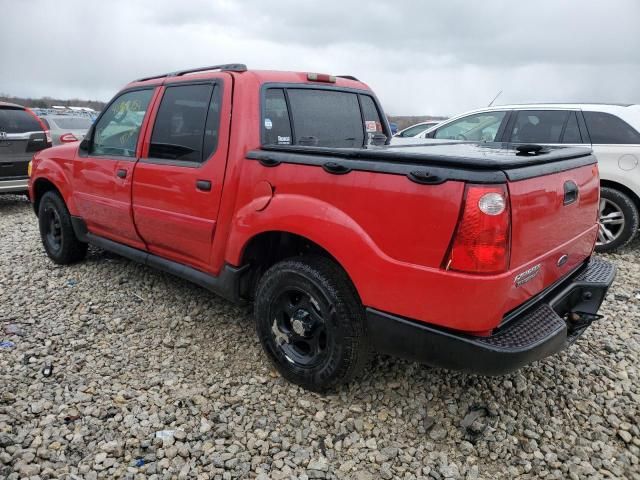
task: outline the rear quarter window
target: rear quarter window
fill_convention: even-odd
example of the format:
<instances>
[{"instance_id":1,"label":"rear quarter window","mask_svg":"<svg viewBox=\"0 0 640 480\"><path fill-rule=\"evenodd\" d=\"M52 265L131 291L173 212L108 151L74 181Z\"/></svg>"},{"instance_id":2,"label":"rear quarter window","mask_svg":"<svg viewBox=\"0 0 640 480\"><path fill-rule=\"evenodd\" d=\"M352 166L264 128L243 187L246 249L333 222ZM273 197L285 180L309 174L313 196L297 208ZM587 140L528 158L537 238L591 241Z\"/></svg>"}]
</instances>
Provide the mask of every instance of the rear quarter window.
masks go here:
<instances>
[{"instance_id":1,"label":"rear quarter window","mask_svg":"<svg viewBox=\"0 0 640 480\"><path fill-rule=\"evenodd\" d=\"M7 133L15 133L34 132L43 131L42 127L36 118L31 114L25 110L12 108L0 108L0 131Z\"/></svg>"},{"instance_id":2,"label":"rear quarter window","mask_svg":"<svg viewBox=\"0 0 640 480\"><path fill-rule=\"evenodd\" d=\"M601 112L592 112L586 111L583 112L591 140L592 144L640 144L640 133L620 118L612 114Z\"/></svg>"}]
</instances>

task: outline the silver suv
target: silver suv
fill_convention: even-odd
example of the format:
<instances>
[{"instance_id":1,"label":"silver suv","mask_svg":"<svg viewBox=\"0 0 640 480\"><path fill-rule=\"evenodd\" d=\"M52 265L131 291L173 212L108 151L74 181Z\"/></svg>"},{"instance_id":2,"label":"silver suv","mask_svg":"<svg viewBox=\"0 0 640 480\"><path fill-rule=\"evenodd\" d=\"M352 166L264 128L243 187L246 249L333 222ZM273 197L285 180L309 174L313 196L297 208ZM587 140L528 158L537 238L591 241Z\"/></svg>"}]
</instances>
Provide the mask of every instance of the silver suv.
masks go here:
<instances>
[{"instance_id":1,"label":"silver suv","mask_svg":"<svg viewBox=\"0 0 640 480\"><path fill-rule=\"evenodd\" d=\"M7 193L27 194L28 164L35 152L51 146L51 138L43 123L33 112L19 105L4 102L0 102L0 194Z\"/></svg>"}]
</instances>

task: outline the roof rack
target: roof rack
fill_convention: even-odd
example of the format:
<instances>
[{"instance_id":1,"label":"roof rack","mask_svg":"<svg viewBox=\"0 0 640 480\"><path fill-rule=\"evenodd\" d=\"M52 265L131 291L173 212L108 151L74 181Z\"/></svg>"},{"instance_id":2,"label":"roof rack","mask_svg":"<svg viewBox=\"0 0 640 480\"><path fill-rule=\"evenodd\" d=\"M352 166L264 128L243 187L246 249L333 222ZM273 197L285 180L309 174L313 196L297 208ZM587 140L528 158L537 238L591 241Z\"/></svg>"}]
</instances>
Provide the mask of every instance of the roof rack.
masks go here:
<instances>
[{"instance_id":1,"label":"roof rack","mask_svg":"<svg viewBox=\"0 0 640 480\"><path fill-rule=\"evenodd\" d=\"M153 76L145 77L134 81L137 82L141 82L160 78L181 76L186 74L216 70L225 71L229 71L242 72L247 71L247 67L245 64L236 63L232 64L223 64L219 65L195 68L177 71Z\"/></svg>"},{"instance_id":2,"label":"roof rack","mask_svg":"<svg viewBox=\"0 0 640 480\"><path fill-rule=\"evenodd\" d=\"M349 75L337 75L338 78L342 78L356 81L360 81L355 76Z\"/></svg>"}]
</instances>

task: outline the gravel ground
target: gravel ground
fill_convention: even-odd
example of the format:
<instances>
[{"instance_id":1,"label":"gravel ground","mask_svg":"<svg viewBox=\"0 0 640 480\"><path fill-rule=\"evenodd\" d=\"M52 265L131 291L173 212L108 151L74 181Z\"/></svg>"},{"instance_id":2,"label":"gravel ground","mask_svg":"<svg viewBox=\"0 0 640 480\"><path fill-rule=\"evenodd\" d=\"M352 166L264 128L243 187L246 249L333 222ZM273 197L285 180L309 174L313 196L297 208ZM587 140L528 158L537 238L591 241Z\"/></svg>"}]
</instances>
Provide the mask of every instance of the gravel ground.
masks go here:
<instances>
[{"instance_id":1,"label":"gravel ground","mask_svg":"<svg viewBox=\"0 0 640 480\"><path fill-rule=\"evenodd\" d=\"M319 396L288 384L271 369L258 344L249 313L183 281L98 250L91 250L86 262L69 267L55 267L43 253L30 204L17 197L0 197L0 341L11 342L0 347L0 478L261 478L443 479L448 478L640 478L640 372L638 367L640 336L640 240L620 254L607 256L619 266L618 278L602 309L605 319L592 326L574 348L503 378L487 378L444 371L379 356L365 378L333 395Z\"/></svg>"}]
</instances>

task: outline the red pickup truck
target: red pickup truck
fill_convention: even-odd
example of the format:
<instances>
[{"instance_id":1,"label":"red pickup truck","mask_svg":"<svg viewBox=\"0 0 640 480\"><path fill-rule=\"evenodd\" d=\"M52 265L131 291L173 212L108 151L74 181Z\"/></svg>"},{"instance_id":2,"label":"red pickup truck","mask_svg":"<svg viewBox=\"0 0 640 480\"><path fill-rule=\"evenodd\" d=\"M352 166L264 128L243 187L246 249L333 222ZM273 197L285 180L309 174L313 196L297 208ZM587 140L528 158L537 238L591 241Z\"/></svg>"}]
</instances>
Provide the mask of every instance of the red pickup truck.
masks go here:
<instances>
[{"instance_id":1,"label":"red pickup truck","mask_svg":"<svg viewBox=\"0 0 640 480\"><path fill-rule=\"evenodd\" d=\"M615 274L613 265L591 258L598 229L599 182L596 160L588 149L493 146L460 143L396 146L383 145L392 134L378 101L367 85L354 78L302 73L248 70L243 64L233 64L176 72L134 81L114 97L82 141L35 153L30 170L29 189L47 255L59 265L83 259L89 243L189 280L234 302L253 302L258 336L268 356L286 379L310 389L325 390L350 379L363 369L374 350L444 367L492 375L508 372L558 351L572 343L594 319Z\"/></svg>"}]
</instances>

